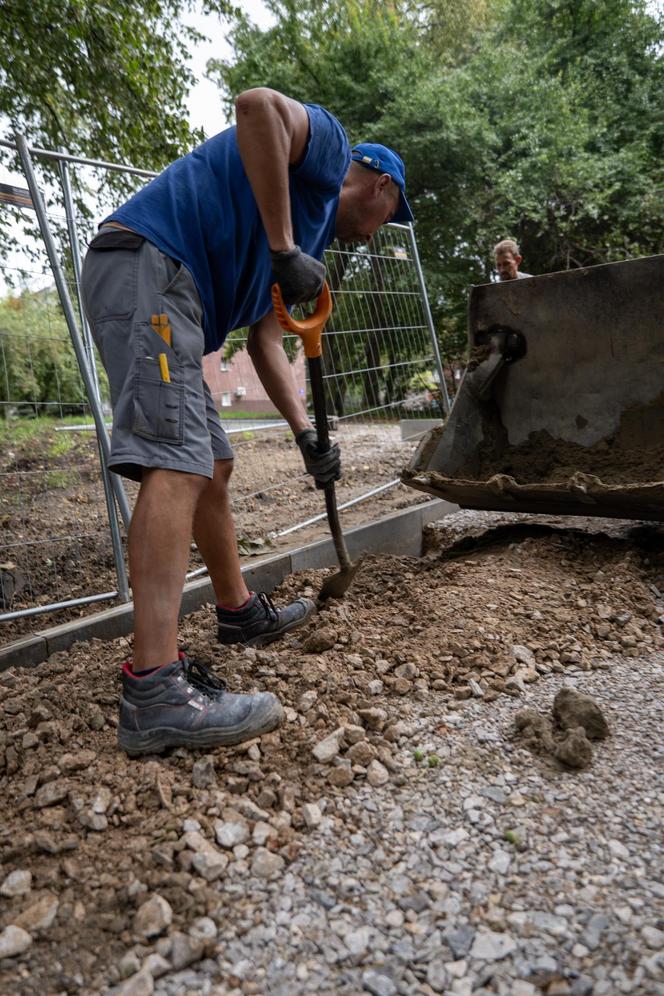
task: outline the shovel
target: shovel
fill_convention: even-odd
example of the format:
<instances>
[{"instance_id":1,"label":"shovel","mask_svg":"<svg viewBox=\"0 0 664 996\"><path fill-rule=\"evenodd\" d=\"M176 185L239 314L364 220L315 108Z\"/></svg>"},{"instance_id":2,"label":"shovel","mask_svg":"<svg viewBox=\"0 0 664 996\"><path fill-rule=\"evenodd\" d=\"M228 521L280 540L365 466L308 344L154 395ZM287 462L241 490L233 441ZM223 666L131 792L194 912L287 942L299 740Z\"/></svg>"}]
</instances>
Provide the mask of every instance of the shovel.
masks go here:
<instances>
[{"instance_id":1,"label":"shovel","mask_svg":"<svg viewBox=\"0 0 664 996\"><path fill-rule=\"evenodd\" d=\"M283 301L279 285L275 283L272 288L272 299L275 314L282 328L297 335L302 339L308 364L319 450L322 454L330 449L329 435L321 364L322 348L322 335L325 324L332 310L332 302L329 286L325 283L313 314L302 320L295 320L289 313ZM318 597L319 602L332 598L342 598L352 583L362 560L351 563L339 521L336 499L335 482L320 486L324 489L327 517L339 564L340 570L326 579L323 584Z\"/></svg>"}]
</instances>

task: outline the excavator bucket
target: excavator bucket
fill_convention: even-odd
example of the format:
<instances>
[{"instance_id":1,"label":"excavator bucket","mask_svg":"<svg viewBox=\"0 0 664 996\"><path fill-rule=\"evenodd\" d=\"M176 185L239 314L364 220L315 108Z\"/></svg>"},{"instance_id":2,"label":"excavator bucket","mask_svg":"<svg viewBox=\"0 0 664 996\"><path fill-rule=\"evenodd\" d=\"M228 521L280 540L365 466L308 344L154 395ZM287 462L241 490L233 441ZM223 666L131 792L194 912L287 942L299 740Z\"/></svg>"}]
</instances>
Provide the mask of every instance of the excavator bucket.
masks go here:
<instances>
[{"instance_id":1,"label":"excavator bucket","mask_svg":"<svg viewBox=\"0 0 664 996\"><path fill-rule=\"evenodd\" d=\"M401 478L405 483L466 508L612 517L664 521L664 255L473 287L469 303L470 361L446 423L425 436Z\"/></svg>"}]
</instances>

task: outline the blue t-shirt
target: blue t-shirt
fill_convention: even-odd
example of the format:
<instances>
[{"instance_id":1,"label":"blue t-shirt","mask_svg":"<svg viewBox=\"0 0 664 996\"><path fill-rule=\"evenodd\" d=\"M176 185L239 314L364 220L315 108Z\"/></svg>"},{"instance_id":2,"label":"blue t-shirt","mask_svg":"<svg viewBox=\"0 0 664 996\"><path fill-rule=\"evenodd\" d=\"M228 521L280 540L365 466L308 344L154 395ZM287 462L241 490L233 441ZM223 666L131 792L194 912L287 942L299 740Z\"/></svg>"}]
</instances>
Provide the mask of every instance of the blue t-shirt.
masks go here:
<instances>
[{"instance_id":1,"label":"blue t-shirt","mask_svg":"<svg viewBox=\"0 0 664 996\"><path fill-rule=\"evenodd\" d=\"M228 128L174 163L105 220L118 222L145 236L162 251L182 263L192 272L202 303L206 353L219 349L230 331L259 321L271 308L270 290L273 279L268 245L258 208L238 151L235 127ZM295 242L308 254L319 259L334 237L335 220L341 186L350 164L350 148L346 133L336 118L320 106L308 104L309 138L301 163L289 170L291 210Z\"/></svg>"}]
</instances>

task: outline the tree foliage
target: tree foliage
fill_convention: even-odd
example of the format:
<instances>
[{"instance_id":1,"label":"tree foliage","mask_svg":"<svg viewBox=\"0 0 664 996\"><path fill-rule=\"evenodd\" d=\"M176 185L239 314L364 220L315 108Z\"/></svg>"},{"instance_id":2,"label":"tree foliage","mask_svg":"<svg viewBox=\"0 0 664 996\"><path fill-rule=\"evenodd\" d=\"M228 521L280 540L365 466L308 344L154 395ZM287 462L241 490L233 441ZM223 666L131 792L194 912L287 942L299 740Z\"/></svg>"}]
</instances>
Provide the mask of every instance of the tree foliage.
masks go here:
<instances>
[{"instance_id":1,"label":"tree foliage","mask_svg":"<svg viewBox=\"0 0 664 996\"><path fill-rule=\"evenodd\" d=\"M132 163L147 169L161 169L203 136L189 129L184 100L194 80L186 63L189 45L202 36L182 24L182 15L194 6L193 0L114 0L110 3L83 0L0 0L0 112L12 130L22 132L35 144L51 148L65 147L68 151L99 159ZM224 0L205 0L204 10L229 13L232 5Z\"/></svg>"},{"instance_id":2,"label":"tree foliage","mask_svg":"<svg viewBox=\"0 0 664 996\"><path fill-rule=\"evenodd\" d=\"M69 412L76 413L82 411L86 404L82 381L65 322L57 303L57 297L54 290L35 292L25 291L17 296L8 296L0 302L0 417L6 417L13 410L26 413L60 416Z\"/></svg>"},{"instance_id":3,"label":"tree foliage","mask_svg":"<svg viewBox=\"0 0 664 996\"><path fill-rule=\"evenodd\" d=\"M469 285L490 279L493 243L508 235L521 241L526 271L540 273L660 252L664 217L664 19L640 0L471 0L391 0L267 0L275 25L262 31L242 16L234 20L231 36L236 52L232 60L210 64L210 74L219 81L227 102L248 85L271 85L297 98L324 104L342 120L352 141L374 140L395 146L406 162L409 197L417 218L416 231L434 313L447 353L459 352L465 340L465 302Z\"/></svg>"}]
</instances>

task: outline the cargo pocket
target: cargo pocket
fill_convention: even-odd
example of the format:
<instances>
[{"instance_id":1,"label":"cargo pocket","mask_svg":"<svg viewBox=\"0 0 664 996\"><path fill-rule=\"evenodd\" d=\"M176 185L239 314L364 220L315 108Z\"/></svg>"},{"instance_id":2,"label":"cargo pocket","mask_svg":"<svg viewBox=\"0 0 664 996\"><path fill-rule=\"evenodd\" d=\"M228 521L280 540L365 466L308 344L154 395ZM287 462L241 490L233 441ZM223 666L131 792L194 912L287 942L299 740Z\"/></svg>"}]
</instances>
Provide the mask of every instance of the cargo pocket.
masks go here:
<instances>
[{"instance_id":1,"label":"cargo pocket","mask_svg":"<svg viewBox=\"0 0 664 996\"><path fill-rule=\"evenodd\" d=\"M134 232L108 229L99 232L92 240L83 265L82 288L85 311L92 326L108 321L126 319L133 315L137 305L138 269L138 251L146 240Z\"/></svg>"},{"instance_id":2,"label":"cargo pocket","mask_svg":"<svg viewBox=\"0 0 664 996\"><path fill-rule=\"evenodd\" d=\"M132 428L134 434L147 439L181 446L184 441L184 384L155 381L137 377L135 381L134 400L134 416Z\"/></svg>"}]
</instances>

